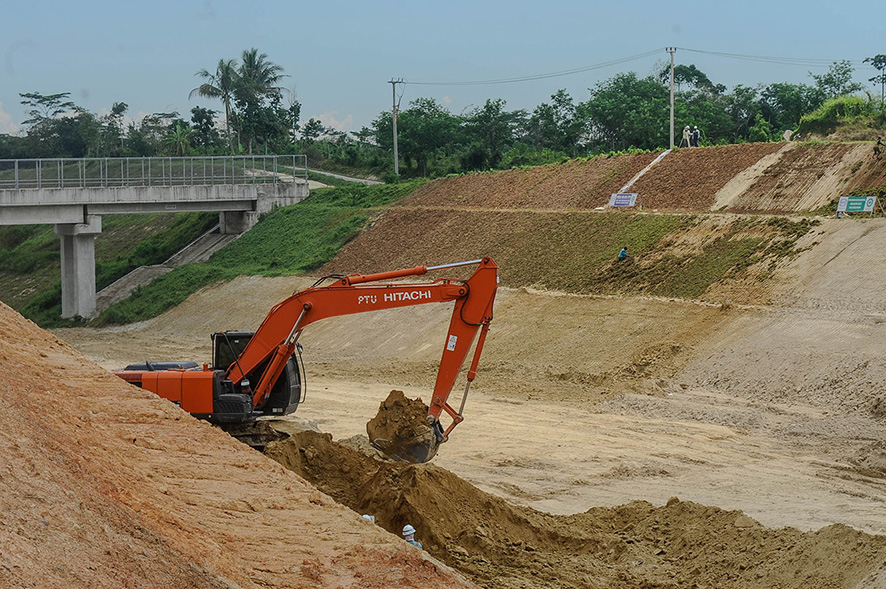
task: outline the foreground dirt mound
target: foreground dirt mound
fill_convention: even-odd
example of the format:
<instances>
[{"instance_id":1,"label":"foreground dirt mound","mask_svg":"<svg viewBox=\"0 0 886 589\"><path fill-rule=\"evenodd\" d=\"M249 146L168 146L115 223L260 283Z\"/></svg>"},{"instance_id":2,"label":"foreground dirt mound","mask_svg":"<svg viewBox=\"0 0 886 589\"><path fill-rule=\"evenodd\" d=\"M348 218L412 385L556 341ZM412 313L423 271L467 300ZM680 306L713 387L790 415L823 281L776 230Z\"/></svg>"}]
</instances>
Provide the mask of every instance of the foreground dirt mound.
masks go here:
<instances>
[{"instance_id":1,"label":"foreground dirt mound","mask_svg":"<svg viewBox=\"0 0 886 589\"><path fill-rule=\"evenodd\" d=\"M367 424L367 433L371 444L392 458L420 464L429 461L436 454L438 442L436 435L427 422L428 408L420 399L408 399L401 390L392 390L388 397L380 404L378 413Z\"/></svg>"},{"instance_id":2,"label":"foreground dirt mound","mask_svg":"<svg viewBox=\"0 0 886 589\"><path fill-rule=\"evenodd\" d=\"M85 359L76 351L0 303L0 403L5 408L0 419L0 587L200 587L223 588L317 587L470 586L461 577L378 528L372 527L303 480L212 426L195 420L169 402L128 385Z\"/></svg>"},{"instance_id":3,"label":"foreground dirt mound","mask_svg":"<svg viewBox=\"0 0 886 589\"><path fill-rule=\"evenodd\" d=\"M855 587L874 576L886 557L886 537L871 536L837 524L811 534L791 529L768 530L738 511L728 511L673 499L660 508L643 501L615 508L596 508L571 516L556 516L513 505L480 490L450 472L432 465L407 465L377 459L347 445L334 442L330 435L305 430L284 441L269 445L267 454L359 513L375 515L377 524L396 534L407 522L418 529L417 537L432 554L464 572L485 587L781 587L814 588Z\"/></svg>"}]
</instances>

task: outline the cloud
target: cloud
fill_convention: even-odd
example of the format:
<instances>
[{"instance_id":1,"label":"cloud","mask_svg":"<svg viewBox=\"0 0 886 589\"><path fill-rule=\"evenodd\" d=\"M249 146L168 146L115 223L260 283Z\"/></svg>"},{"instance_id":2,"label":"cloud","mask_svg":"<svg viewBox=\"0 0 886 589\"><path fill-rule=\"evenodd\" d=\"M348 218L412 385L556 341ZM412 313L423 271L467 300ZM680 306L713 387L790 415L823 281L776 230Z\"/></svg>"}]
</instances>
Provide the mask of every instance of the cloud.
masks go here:
<instances>
[{"instance_id":1,"label":"cloud","mask_svg":"<svg viewBox=\"0 0 886 589\"><path fill-rule=\"evenodd\" d=\"M341 131L349 131L353 124L353 115L349 114L340 120L336 118L338 111L329 111L314 117L318 120L325 126Z\"/></svg>"},{"instance_id":2,"label":"cloud","mask_svg":"<svg viewBox=\"0 0 886 589\"><path fill-rule=\"evenodd\" d=\"M0 134L16 134L19 130L19 126L12 121L12 117L2 109L4 104L0 103Z\"/></svg>"}]
</instances>

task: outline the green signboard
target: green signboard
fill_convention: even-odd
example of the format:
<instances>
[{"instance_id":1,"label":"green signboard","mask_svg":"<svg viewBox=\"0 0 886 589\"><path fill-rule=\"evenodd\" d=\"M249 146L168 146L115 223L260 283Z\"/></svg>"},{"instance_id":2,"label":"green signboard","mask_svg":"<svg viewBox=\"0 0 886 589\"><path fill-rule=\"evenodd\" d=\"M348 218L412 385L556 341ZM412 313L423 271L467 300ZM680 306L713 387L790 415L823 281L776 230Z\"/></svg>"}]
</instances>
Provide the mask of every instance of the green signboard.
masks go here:
<instances>
[{"instance_id":1,"label":"green signboard","mask_svg":"<svg viewBox=\"0 0 886 589\"><path fill-rule=\"evenodd\" d=\"M873 212L876 205L877 196L842 196L838 202L838 212Z\"/></svg>"}]
</instances>

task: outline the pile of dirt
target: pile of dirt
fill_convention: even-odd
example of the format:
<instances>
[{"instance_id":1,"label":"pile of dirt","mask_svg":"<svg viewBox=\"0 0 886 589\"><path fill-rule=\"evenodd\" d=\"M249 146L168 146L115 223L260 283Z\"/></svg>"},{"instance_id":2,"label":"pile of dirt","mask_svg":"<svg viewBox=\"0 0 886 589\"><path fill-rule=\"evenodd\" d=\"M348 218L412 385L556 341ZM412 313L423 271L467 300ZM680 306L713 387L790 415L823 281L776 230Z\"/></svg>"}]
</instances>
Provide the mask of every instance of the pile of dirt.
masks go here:
<instances>
[{"instance_id":1,"label":"pile of dirt","mask_svg":"<svg viewBox=\"0 0 886 589\"><path fill-rule=\"evenodd\" d=\"M356 512L374 515L377 524L395 534L408 522L418 530L417 538L430 553L463 572L484 587L508 588L527 587L760 587L809 588L854 587L876 571L886 557L886 537L871 536L837 524L809 534L789 528L770 531L739 511L728 511L673 499L661 507L640 501L614 508L595 508L571 516L557 516L513 505L480 490L450 472L432 465L409 465L379 459L333 441L330 435L306 430L268 446L267 454Z\"/></svg>"},{"instance_id":2,"label":"pile of dirt","mask_svg":"<svg viewBox=\"0 0 886 589\"><path fill-rule=\"evenodd\" d=\"M213 588L312 587L470 586L461 576L358 517L298 477L214 427L194 419L169 402L131 386L85 359L78 352L0 303L0 403L4 408L0 421L0 587L209 587Z\"/></svg>"},{"instance_id":3,"label":"pile of dirt","mask_svg":"<svg viewBox=\"0 0 886 589\"><path fill-rule=\"evenodd\" d=\"M369 440L373 446L392 458L414 463L425 463L436 455L438 440L433 429L428 424L428 407L419 399L408 399L401 390L392 390L386 399L380 403L378 413L367 424L366 429Z\"/></svg>"}]
</instances>

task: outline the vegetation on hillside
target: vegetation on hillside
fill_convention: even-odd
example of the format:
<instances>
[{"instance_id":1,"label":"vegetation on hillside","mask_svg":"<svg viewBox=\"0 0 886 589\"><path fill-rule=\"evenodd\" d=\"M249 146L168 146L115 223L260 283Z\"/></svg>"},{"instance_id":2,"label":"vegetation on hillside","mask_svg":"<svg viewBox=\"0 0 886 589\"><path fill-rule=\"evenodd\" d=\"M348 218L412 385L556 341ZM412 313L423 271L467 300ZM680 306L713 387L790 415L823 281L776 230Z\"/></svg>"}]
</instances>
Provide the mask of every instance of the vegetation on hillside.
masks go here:
<instances>
[{"instance_id":1,"label":"vegetation on hillside","mask_svg":"<svg viewBox=\"0 0 886 589\"><path fill-rule=\"evenodd\" d=\"M19 310L23 315L43 326L67 325L71 322L61 319L60 243L51 226L0 226L0 300ZM103 230L96 240L96 279L98 291L137 267L161 263L217 223L217 216L210 213L183 213L175 214L108 215L103 217Z\"/></svg>"},{"instance_id":2,"label":"vegetation on hillside","mask_svg":"<svg viewBox=\"0 0 886 589\"><path fill-rule=\"evenodd\" d=\"M138 321L152 317L182 302L191 294L209 284L241 275L256 275L273 276L310 272L332 259L343 245L360 233L368 221L378 210L414 190L421 182L415 181L391 185L366 186L357 184L316 190L302 203L278 209L264 216L254 228L215 254L205 263L180 267L137 290L127 299L114 305L100 315L94 324L100 325Z\"/></svg>"}]
</instances>

